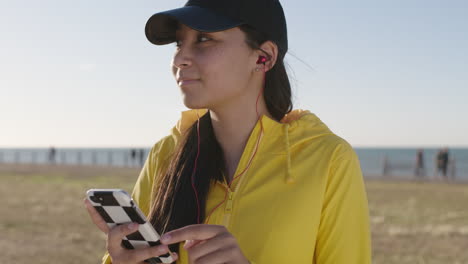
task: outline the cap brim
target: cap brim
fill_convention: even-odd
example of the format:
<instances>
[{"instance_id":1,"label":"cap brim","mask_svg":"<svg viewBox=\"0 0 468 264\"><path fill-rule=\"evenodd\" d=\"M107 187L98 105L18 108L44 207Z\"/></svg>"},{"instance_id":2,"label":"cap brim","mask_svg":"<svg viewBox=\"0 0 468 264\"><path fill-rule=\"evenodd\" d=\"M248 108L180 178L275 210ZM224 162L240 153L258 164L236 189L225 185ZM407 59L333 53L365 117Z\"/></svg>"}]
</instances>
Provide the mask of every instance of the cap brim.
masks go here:
<instances>
[{"instance_id":1,"label":"cap brim","mask_svg":"<svg viewBox=\"0 0 468 264\"><path fill-rule=\"evenodd\" d=\"M157 13L150 17L146 24L145 33L148 40L155 45L162 45L171 43L175 41L175 33L178 23L179 22L195 30L203 32L213 32L225 30L244 24L242 21L234 20L225 16L216 13L210 10L196 6L184 6L184 7L158 13Z\"/></svg>"}]
</instances>

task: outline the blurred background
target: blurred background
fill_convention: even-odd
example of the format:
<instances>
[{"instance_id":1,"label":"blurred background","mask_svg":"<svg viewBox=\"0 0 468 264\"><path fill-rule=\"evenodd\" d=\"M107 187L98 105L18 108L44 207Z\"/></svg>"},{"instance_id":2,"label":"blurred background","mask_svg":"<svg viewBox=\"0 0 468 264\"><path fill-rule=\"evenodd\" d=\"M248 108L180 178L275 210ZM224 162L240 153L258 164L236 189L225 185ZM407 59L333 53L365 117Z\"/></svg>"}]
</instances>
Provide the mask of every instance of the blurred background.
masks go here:
<instances>
[{"instance_id":1,"label":"blurred background","mask_svg":"<svg viewBox=\"0 0 468 264\"><path fill-rule=\"evenodd\" d=\"M0 211L0 247L6 250L0 256L0 263L28 263L33 256L36 263L53 263L65 260L69 263L97 263L105 248L104 236L92 225L81 203L87 188L122 188L130 191L150 148L172 128L184 110L179 91L170 71L170 63L175 45L155 46L146 41L143 25L153 13L182 6L186 1L141 0L134 2L116 0L82 1L56 0L32 1L21 0L11 1L0 0L0 198L8 203ZM355 149L360 159L369 199L373 248L373 263L468 263L468 109L468 1L434 1L436 0L332 2L296 0L282 2L288 24L289 52L286 59L293 88L295 108L307 109L314 113L337 134L347 140Z\"/></svg>"}]
</instances>

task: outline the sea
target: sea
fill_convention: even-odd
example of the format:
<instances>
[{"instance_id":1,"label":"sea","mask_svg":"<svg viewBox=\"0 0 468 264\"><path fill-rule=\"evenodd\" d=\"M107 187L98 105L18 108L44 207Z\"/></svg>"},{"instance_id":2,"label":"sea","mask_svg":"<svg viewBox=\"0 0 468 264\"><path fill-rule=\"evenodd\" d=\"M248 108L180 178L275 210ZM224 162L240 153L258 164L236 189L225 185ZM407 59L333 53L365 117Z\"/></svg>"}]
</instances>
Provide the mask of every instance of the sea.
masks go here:
<instances>
[{"instance_id":1,"label":"sea","mask_svg":"<svg viewBox=\"0 0 468 264\"><path fill-rule=\"evenodd\" d=\"M54 157L50 156L50 148L0 148L0 164L4 163L9 164L51 164L74 165L97 166L134 167L141 167L143 164L151 148L56 148ZM415 169L416 155L418 149L414 148L354 148L359 158L362 170L365 177L379 177L383 176L384 170L384 164L386 164L386 177L413 177ZM448 174L456 179L465 181L468 180L468 148L452 148L448 150L450 160ZM429 178L434 177L437 173L435 162L437 153L440 149L434 148L423 149L424 171L424 176Z\"/></svg>"}]
</instances>

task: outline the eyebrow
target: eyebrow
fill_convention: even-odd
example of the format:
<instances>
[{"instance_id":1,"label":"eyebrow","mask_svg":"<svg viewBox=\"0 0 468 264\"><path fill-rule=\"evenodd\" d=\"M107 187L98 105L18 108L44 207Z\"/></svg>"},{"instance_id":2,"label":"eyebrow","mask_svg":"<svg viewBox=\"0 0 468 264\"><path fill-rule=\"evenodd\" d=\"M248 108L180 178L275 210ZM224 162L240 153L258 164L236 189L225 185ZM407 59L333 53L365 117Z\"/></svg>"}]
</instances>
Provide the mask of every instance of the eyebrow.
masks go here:
<instances>
[{"instance_id":1,"label":"eyebrow","mask_svg":"<svg viewBox=\"0 0 468 264\"><path fill-rule=\"evenodd\" d=\"M196 34L199 35L214 35L214 33L225 33L221 31L219 32L210 32L196 31ZM180 37L181 33L180 33L181 31L180 30L176 30L174 36L175 34L176 39L178 37Z\"/></svg>"}]
</instances>

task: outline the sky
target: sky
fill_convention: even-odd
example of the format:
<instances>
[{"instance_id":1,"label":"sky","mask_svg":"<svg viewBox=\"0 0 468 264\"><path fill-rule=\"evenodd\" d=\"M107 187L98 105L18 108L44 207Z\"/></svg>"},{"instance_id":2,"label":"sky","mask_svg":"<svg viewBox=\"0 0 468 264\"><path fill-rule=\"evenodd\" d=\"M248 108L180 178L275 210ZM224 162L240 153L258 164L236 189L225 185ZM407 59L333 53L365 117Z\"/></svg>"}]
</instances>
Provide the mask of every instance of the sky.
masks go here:
<instances>
[{"instance_id":1,"label":"sky","mask_svg":"<svg viewBox=\"0 0 468 264\"><path fill-rule=\"evenodd\" d=\"M346 1L282 0L288 26L289 50L286 61L293 88L295 108L306 109L316 114L334 132L356 147L468 147L468 1L401 0L385 1ZM14 1L0 0L0 147L150 147L169 132L186 108L182 102L180 92L170 70L170 63L175 45L155 46L146 40L143 29L147 20L153 13L183 6L185 1L141 0L137 1L109 0L72 0Z\"/></svg>"}]
</instances>

